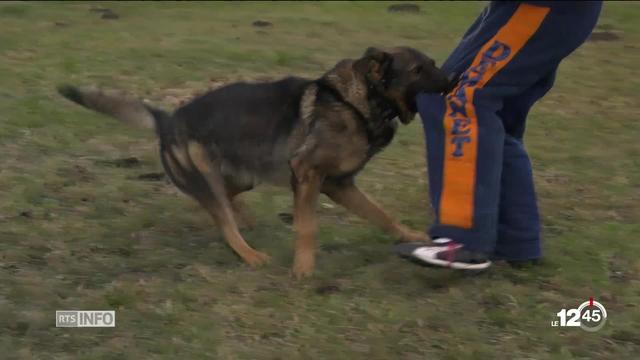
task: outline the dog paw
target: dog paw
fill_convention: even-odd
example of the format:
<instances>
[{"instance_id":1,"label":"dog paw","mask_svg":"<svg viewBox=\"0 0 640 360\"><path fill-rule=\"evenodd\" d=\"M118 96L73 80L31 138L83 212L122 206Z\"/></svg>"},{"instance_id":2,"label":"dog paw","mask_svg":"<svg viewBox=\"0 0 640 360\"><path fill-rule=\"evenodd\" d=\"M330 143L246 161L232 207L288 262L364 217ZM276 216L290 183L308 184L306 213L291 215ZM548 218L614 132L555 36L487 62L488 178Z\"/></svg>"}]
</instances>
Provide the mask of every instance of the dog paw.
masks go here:
<instances>
[{"instance_id":1,"label":"dog paw","mask_svg":"<svg viewBox=\"0 0 640 360\"><path fill-rule=\"evenodd\" d=\"M295 257L294 263L292 271L295 278L299 280L304 278L309 277L313 274L315 261L314 260L313 255L305 254L297 254Z\"/></svg>"},{"instance_id":2,"label":"dog paw","mask_svg":"<svg viewBox=\"0 0 640 360\"><path fill-rule=\"evenodd\" d=\"M271 259L270 256L264 253L258 251L254 251L250 253L243 256L244 261L250 266L255 268L266 264L269 263Z\"/></svg>"}]
</instances>

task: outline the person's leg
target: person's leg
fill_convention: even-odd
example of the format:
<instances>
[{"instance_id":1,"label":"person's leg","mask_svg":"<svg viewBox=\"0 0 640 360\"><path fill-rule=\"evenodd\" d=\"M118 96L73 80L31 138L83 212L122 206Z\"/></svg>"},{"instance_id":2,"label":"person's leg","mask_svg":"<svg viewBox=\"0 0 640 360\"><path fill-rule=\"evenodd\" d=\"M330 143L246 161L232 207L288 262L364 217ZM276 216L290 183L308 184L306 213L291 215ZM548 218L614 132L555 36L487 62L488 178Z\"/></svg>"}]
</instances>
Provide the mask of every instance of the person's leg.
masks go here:
<instances>
[{"instance_id":1,"label":"person's leg","mask_svg":"<svg viewBox=\"0 0 640 360\"><path fill-rule=\"evenodd\" d=\"M544 75L531 87L516 96L505 98L503 102L503 108L497 112L503 121L506 133L518 140L522 141L523 139L526 126L526 120L532 106L545 95L553 86L555 82L557 67L551 70L548 74Z\"/></svg>"},{"instance_id":2,"label":"person's leg","mask_svg":"<svg viewBox=\"0 0 640 360\"><path fill-rule=\"evenodd\" d=\"M514 81L514 86L507 88L494 86L492 78L501 73L538 29L548 13L548 9L512 3L499 4L491 6L486 17L486 26L492 29L485 32L495 34L487 40L477 31L476 39L485 41L481 44L466 42L469 52L474 52L472 62L464 72L458 85L441 103L440 108L432 106L431 95L421 95L418 100L418 107L424 122L428 148L431 192L437 220L430 230L431 237L454 239L468 250L491 255L497 238L498 217L504 141L504 128L502 120L496 112L503 107L504 96L516 96L530 85ZM436 115L433 110L441 110ZM449 60L444 65L453 62Z\"/></svg>"},{"instance_id":3,"label":"person's leg","mask_svg":"<svg viewBox=\"0 0 640 360\"><path fill-rule=\"evenodd\" d=\"M541 257L540 228L540 222L530 160L521 141L511 136L505 136L501 186L501 193L500 197L498 235L492 257L497 260L518 261L534 260Z\"/></svg>"},{"instance_id":4,"label":"person's leg","mask_svg":"<svg viewBox=\"0 0 640 360\"><path fill-rule=\"evenodd\" d=\"M426 141L429 187L431 203L438 218L439 212L440 199L443 185L443 172L445 161L445 150L447 138L445 131L445 123L443 119L446 112L452 112L448 107L450 103L438 94L419 94L417 101ZM483 11L463 36L459 44L445 61L441 67L445 73L462 75L471 65L483 45L495 36L498 31L509 19L517 7L515 4L500 6L490 3ZM495 145L501 142L490 142ZM503 131L499 130L499 137Z\"/></svg>"},{"instance_id":5,"label":"person's leg","mask_svg":"<svg viewBox=\"0 0 640 360\"><path fill-rule=\"evenodd\" d=\"M457 254L473 253L492 254L497 240L502 169L505 142L503 122L498 113L503 108L504 100L521 95L557 67L558 63L585 40L595 24L599 11L599 3L590 3L573 12L551 12L549 8L507 2L493 3L485 17L486 31L479 27L476 38L484 40L483 33L495 34L479 46L466 41L464 46L474 55L471 64L464 72L457 87L444 99L434 95L420 94L417 101L427 139L430 192L437 219L430 232L432 237L453 239L456 243L452 246L448 241L440 241ZM429 257L453 258L449 255L430 249L422 256L417 256L415 249L410 252L422 260ZM456 49L459 59L447 60L446 64L461 64L460 55L463 51ZM564 36L558 38L557 31L562 31ZM449 266L460 268L449 260ZM408 252L406 245L399 253ZM445 71L456 71L453 66ZM479 261L473 254L469 258ZM497 31L493 28L502 22Z\"/></svg>"},{"instance_id":6,"label":"person's leg","mask_svg":"<svg viewBox=\"0 0 640 360\"><path fill-rule=\"evenodd\" d=\"M517 97L505 99L503 107L498 113L503 122L506 133L504 145L499 212L498 236L493 256L493 258L516 262L538 259L542 256L540 238L540 221L530 159L524 147L523 139L527 115L532 105L549 91L553 85L555 78L555 69L525 92Z\"/></svg>"}]
</instances>

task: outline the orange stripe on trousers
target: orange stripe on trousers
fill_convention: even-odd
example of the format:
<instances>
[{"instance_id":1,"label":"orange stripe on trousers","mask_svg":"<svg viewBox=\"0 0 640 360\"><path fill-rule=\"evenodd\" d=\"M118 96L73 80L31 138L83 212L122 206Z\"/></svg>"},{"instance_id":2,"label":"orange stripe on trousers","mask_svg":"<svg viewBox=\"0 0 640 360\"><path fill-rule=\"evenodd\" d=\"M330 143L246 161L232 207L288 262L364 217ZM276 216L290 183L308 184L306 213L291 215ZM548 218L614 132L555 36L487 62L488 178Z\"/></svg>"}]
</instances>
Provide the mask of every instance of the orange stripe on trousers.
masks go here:
<instances>
[{"instance_id":1,"label":"orange stripe on trousers","mask_svg":"<svg viewBox=\"0 0 640 360\"><path fill-rule=\"evenodd\" d=\"M452 132L454 125L454 120L460 116L452 116L452 102L450 96L455 97L461 86L465 86L464 81L447 96L446 110L444 118L445 146L442 193L440 198L439 219L440 224L459 227L468 229L473 227L474 202L476 177L478 131L477 118L473 104L475 90L481 88L514 57L537 30L548 13L550 8L521 4L506 24L480 50L473 61L467 72L481 64L483 56L497 40L511 49L509 55L499 61L491 63L487 66L475 85L466 86L463 90L466 101L464 105L468 125L464 126L464 135L469 137L470 141L462 144L462 156L452 156L456 150Z\"/></svg>"}]
</instances>

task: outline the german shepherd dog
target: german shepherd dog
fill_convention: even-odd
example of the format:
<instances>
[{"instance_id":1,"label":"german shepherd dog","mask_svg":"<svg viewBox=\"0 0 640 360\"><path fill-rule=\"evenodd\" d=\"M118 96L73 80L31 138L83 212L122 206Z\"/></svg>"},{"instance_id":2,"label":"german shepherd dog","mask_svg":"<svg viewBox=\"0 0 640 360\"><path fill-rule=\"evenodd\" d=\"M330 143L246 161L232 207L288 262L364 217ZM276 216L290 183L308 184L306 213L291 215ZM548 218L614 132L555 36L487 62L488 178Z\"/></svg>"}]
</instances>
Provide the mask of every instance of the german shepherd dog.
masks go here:
<instances>
[{"instance_id":1,"label":"german shepherd dog","mask_svg":"<svg viewBox=\"0 0 640 360\"><path fill-rule=\"evenodd\" d=\"M249 265L257 266L269 261L269 256L252 248L240 234L236 220L244 217L241 204L234 197L265 181L292 187L294 195L294 225L296 236L293 273L298 279L312 274L315 262L315 236L317 229L315 209L319 194L323 193L352 212L384 229L401 241L429 241L427 234L411 230L392 218L354 184L354 178L372 157L390 143L396 131L397 119L404 124L410 123L416 112L415 96L420 92L440 93L449 90L451 83L449 78L437 68L433 60L417 50L405 46L385 50L369 48L360 59L341 61L319 79L289 77L278 81L257 83L234 83L211 91L192 100L171 114L153 107L139 100L118 94L63 85L57 91L68 99L83 106L133 125L154 129L159 139L161 164L175 186L199 202L217 222L229 246Z\"/></svg>"}]
</instances>

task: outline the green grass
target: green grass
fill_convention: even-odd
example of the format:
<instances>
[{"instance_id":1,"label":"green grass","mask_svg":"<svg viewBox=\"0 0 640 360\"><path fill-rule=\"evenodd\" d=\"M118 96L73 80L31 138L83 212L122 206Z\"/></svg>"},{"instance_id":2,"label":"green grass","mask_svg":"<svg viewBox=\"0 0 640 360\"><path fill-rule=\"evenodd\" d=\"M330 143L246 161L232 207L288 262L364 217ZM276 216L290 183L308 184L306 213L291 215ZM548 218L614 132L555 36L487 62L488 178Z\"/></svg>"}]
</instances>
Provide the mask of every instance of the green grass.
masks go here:
<instances>
[{"instance_id":1,"label":"green grass","mask_svg":"<svg viewBox=\"0 0 640 360\"><path fill-rule=\"evenodd\" d=\"M532 157L544 224L545 264L520 270L499 264L486 274L474 277L413 266L390 253L391 238L340 209L321 206L317 275L303 282L293 281L288 273L292 259L292 230L278 220L276 213L290 211L291 197L287 190L265 187L245 196L260 222L256 230L243 231L250 244L273 255L273 264L251 271L228 249L205 212L166 183L136 180L140 174L160 171L153 135L129 128L64 101L53 90L61 82L125 89L169 108L187 96L226 81L295 75L318 76L341 58L359 56L367 46L409 45L423 50L442 62L484 4L424 2L420 14L387 13L387 3L26 3L14 1L0 4L0 311L0 357L10 359L325 359L633 359L640 353L640 205L640 109L638 105L640 49L640 5L607 1L599 24L613 26L621 41L587 43L562 64L555 89L531 111L526 141ZM419 121L401 129L393 145L371 162L359 179L362 187L405 223L424 229L433 218L428 203L423 141ZM610 315L606 326L598 333L549 327L559 309L574 307L591 296L605 304ZM67 329L54 327L55 309L116 309L116 329ZM102 20L92 7L108 7L120 15L119 20ZM141 161L133 167L118 167L114 160L135 156ZM250 23L259 19L273 22L272 28L254 28Z\"/></svg>"}]
</instances>

